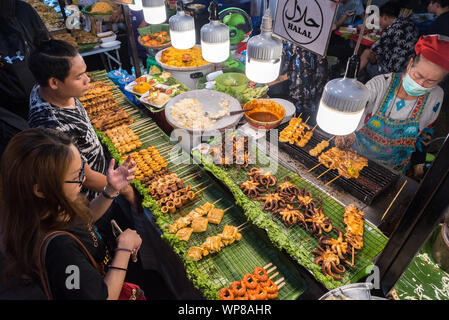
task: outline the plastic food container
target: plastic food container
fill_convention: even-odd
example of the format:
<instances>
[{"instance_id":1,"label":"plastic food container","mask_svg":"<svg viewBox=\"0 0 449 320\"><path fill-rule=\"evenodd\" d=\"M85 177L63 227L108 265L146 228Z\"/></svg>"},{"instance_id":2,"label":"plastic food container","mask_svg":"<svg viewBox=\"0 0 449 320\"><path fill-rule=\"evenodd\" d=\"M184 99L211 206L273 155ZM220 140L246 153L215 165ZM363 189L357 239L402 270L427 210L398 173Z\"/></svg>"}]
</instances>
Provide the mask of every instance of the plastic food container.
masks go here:
<instances>
[{"instance_id":1,"label":"plastic food container","mask_svg":"<svg viewBox=\"0 0 449 320\"><path fill-rule=\"evenodd\" d=\"M98 33L97 36L100 39L101 43L105 43L115 41L117 37L117 36L114 32L110 31L108 32Z\"/></svg>"}]
</instances>

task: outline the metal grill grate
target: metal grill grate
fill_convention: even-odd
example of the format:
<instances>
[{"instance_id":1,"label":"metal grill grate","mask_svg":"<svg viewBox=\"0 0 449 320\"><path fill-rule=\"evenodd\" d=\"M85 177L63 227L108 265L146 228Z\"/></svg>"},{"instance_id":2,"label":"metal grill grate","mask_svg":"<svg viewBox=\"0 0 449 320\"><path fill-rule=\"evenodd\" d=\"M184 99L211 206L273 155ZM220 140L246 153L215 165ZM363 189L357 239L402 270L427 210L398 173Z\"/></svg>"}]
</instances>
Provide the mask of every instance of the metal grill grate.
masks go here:
<instances>
[{"instance_id":1,"label":"metal grill grate","mask_svg":"<svg viewBox=\"0 0 449 320\"><path fill-rule=\"evenodd\" d=\"M373 161L368 159L368 166L361 169L358 179L348 179L341 176L331 183L338 186L366 204L370 205L376 197L380 195L385 189L398 179L399 175L383 166ZM279 142L279 146L307 167L312 168L319 164L317 157L311 156L308 152L320 142L330 138L315 129L312 137L308 144L303 149L293 144ZM329 171L319 178L327 182L339 176L338 171L334 169ZM325 172L327 169L325 166L321 165L311 171L318 176ZM278 135L288 124L288 122L278 128ZM329 144L333 147L333 140Z\"/></svg>"}]
</instances>

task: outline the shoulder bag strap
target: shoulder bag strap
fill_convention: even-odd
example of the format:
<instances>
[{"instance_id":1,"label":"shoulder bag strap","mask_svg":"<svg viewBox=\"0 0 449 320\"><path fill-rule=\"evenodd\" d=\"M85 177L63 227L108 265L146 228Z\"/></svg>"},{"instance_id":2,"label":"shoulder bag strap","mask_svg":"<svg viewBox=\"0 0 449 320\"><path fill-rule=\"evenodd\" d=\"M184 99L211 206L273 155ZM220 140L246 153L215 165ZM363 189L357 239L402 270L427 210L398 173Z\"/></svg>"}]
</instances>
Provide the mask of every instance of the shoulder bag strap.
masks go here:
<instances>
[{"instance_id":1,"label":"shoulder bag strap","mask_svg":"<svg viewBox=\"0 0 449 320\"><path fill-rule=\"evenodd\" d=\"M80 240L73 234L66 231L55 231L45 235L44 239L42 240L39 252L40 252L39 263L39 271L42 284L44 292L49 300L53 299L52 298L50 290L49 281L47 274L45 263L45 260L47 248L51 240L57 236L61 235L65 235L69 236L77 242L77 243L87 255L90 261L95 268L102 273L102 272L99 266L88 250Z\"/></svg>"}]
</instances>

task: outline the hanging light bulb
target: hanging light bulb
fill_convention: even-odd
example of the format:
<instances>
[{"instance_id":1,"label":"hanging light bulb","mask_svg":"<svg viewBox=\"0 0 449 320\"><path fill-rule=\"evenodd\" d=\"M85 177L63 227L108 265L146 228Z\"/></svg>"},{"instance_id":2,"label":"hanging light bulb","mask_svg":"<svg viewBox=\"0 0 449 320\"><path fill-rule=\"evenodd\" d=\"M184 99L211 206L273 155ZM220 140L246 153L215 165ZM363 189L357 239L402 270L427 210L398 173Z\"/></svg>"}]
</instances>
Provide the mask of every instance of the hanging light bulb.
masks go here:
<instances>
[{"instance_id":1,"label":"hanging light bulb","mask_svg":"<svg viewBox=\"0 0 449 320\"><path fill-rule=\"evenodd\" d=\"M253 37L248 40L247 48L246 67L246 75L251 81L259 83L270 83L278 78L280 69L282 52L282 42L279 40L272 37L272 16L268 7L262 19L261 30L261 34Z\"/></svg>"},{"instance_id":2,"label":"hanging light bulb","mask_svg":"<svg viewBox=\"0 0 449 320\"><path fill-rule=\"evenodd\" d=\"M212 63L219 63L225 61L229 56L230 49L229 28L224 24L219 21L218 12L218 4L216 1L212 1L209 7L210 15L210 23L204 25L200 30L201 34L201 45L202 55L205 60Z\"/></svg>"},{"instance_id":3,"label":"hanging light bulb","mask_svg":"<svg viewBox=\"0 0 449 320\"><path fill-rule=\"evenodd\" d=\"M189 15L186 15L183 9L183 5L182 1L178 0L177 5L177 11L176 15L173 15L169 20L170 36L173 47L179 49L189 49L195 46L196 41L195 26L194 18Z\"/></svg>"},{"instance_id":4,"label":"hanging light bulb","mask_svg":"<svg viewBox=\"0 0 449 320\"><path fill-rule=\"evenodd\" d=\"M348 135L356 130L364 113L369 97L369 91L365 85L355 79L358 67L360 63L358 56L354 55L349 60L344 78L340 78L329 81L324 88L323 94L320 103L317 114L316 122L321 129L332 135Z\"/></svg>"},{"instance_id":5,"label":"hanging light bulb","mask_svg":"<svg viewBox=\"0 0 449 320\"><path fill-rule=\"evenodd\" d=\"M144 19L147 23L152 24L160 24L166 21L166 14L165 1L163 0L142 0Z\"/></svg>"},{"instance_id":6,"label":"hanging light bulb","mask_svg":"<svg viewBox=\"0 0 449 320\"><path fill-rule=\"evenodd\" d=\"M135 11L139 11L143 9L142 0L134 0L134 4L130 4L128 5L129 9Z\"/></svg>"}]
</instances>

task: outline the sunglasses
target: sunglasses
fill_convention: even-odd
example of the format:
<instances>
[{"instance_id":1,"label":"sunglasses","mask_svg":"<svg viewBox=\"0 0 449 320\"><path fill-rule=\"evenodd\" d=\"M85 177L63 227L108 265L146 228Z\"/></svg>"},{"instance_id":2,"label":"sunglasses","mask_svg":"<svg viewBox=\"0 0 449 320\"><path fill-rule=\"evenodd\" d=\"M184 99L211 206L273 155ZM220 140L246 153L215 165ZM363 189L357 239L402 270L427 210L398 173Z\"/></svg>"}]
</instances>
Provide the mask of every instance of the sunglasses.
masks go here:
<instances>
[{"instance_id":1,"label":"sunglasses","mask_svg":"<svg viewBox=\"0 0 449 320\"><path fill-rule=\"evenodd\" d=\"M70 181L63 181L66 183L74 183L79 184L80 188L81 187L85 177L85 173L84 169L86 161L81 157L81 166L79 174L78 180Z\"/></svg>"}]
</instances>

